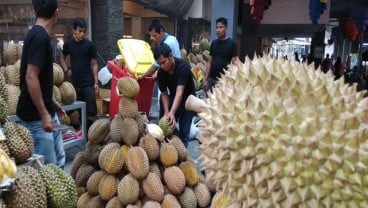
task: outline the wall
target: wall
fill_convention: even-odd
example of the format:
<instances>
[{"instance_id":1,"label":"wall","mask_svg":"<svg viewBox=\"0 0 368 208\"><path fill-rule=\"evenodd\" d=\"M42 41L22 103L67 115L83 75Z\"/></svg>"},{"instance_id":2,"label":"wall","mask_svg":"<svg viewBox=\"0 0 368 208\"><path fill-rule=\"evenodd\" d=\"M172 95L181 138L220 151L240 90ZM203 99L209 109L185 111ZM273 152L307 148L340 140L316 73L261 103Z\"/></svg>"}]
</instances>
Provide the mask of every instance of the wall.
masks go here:
<instances>
[{"instance_id":1,"label":"wall","mask_svg":"<svg viewBox=\"0 0 368 208\"><path fill-rule=\"evenodd\" d=\"M311 22L309 18L309 1L305 0L275 0L277 1L272 1L272 5L268 9L264 11L264 16L261 24L310 24ZM327 8L321 16L317 23L321 24L327 24L329 20L330 6L330 1L329 1Z\"/></svg>"}]
</instances>

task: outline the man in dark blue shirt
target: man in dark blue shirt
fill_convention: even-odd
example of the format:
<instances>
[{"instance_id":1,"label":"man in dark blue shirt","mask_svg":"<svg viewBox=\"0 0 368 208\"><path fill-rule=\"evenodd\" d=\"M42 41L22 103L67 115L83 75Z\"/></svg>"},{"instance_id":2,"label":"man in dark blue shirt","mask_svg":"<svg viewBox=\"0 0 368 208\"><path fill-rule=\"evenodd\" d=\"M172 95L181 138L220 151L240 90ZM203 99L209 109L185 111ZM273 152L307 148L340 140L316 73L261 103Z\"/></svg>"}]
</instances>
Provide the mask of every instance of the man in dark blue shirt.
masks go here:
<instances>
[{"instance_id":1,"label":"man in dark blue shirt","mask_svg":"<svg viewBox=\"0 0 368 208\"><path fill-rule=\"evenodd\" d=\"M154 57L157 61L160 67L157 75L158 85L161 92L161 98L163 106L163 113L168 119L172 127L176 126L177 120L179 124L179 136L186 147L188 144L190 130L194 113L194 112L185 110L185 102L189 95L195 95L195 89L190 66L188 63L181 59L173 57L170 47L166 43L156 46L154 53ZM169 95L167 90L170 90Z\"/></svg>"},{"instance_id":2,"label":"man in dark blue shirt","mask_svg":"<svg viewBox=\"0 0 368 208\"><path fill-rule=\"evenodd\" d=\"M86 111L88 117L93 117L97 115L96 99L96 95L99 91L98 78L98 68L96 56L96 49L92 42L85 38L86 30L87 26L85 20L77 17L73 22L73 39L68 41L64 44L60 60L61 65L64 70L64 72L68 72L68 68L65 60L68 55L70 56L71 72L73 85L75 88L77 96L77 100L84 101L86 102Z\"/></svg>"}]
</instances>

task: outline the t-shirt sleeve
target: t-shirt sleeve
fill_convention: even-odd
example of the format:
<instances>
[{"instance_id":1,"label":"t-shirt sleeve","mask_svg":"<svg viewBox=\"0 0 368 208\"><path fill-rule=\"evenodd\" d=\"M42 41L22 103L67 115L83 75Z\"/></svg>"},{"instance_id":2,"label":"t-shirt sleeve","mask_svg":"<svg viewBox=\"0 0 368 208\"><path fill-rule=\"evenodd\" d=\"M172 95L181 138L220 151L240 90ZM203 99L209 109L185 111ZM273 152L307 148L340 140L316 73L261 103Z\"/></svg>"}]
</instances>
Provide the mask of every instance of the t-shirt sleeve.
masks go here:
<instances>
[{"instance_id":1,"label":"t-shirt sleeve","mask_svg":"<svg viewBox=\"0 0 368 208\"><path fill-rule=\"evenodd\" d=\"M48 54L49 39L42 37L34 36L34 38L30 45L28 49L28 58L27 62L28 64L32 64L38 66L40 69L45 68L46 62L47 52Z\"/></svg>"},{"instance_id":2,"label":"t-shirt sleeve","mask_svg":"<svg viewBox=\"0 0 368 208\"><path fill-rule=\"evenodd\" d=\"M63 45L62 53L64 56L68 56L69 55L68 50L69 43L67 42L66 41Z\"/></svg>"},{"instance_id":3,"label":"t-shirt sleeve","mask_svg":"<svg viewBox=\"0 0 368 208\"><path fill-rule=\"evenodd\" d=\"M178 85L186 85L188 79L192 79L192 76L190 66L186 64L182 64L180 67L179 74Z\"/></svg>"},{"instance_id":4,"label":"t-shirt sleeve","mask_svg":"<svg viewBox=\"0 0 368 208\"><path fill-rule=\"evenodd\" d=\"M157 73L157 78L159 90L162 92L165 92L167 88L167 85L166 80L162 71L161 70L160 68Z\"/></svg>"}]
</instances>

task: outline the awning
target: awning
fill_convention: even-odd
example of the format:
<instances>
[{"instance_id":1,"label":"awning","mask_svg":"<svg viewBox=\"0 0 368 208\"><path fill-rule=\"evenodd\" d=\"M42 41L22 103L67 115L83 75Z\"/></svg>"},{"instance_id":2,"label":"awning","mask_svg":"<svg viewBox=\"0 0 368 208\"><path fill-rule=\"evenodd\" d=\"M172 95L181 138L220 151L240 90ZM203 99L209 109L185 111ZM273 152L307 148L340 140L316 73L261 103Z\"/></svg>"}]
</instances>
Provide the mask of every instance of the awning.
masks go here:
<instances>
[{"instance_id":1,"label":"awning","mask_svg":"<svg viewBox=\"0 0 368 208\"><path fill-rule=\"evenodd\" d=\"M156 11L164 14L170 17L177 18L182 18L186 15L190 8L193 2L193 0L134 0L135 2L140 4L146 7Z\"/></svg>"}]
</instances>

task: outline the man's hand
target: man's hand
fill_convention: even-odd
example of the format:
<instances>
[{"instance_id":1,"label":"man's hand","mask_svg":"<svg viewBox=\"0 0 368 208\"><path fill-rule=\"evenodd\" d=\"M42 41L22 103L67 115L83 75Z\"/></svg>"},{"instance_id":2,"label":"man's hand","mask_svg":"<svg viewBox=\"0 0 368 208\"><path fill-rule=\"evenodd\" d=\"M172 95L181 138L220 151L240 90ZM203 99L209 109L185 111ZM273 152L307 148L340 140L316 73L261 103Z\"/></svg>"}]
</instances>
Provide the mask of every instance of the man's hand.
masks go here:
<instances>
[{"instance_id":1,"label":"man's hand","mask_svg":"<svg viewBox=\"0 0 368 208\"><path fill-rule=\"evenodd\" d=\"M42 123L42 127L45 132L53 132L56 126L55 125L50 114L48 114L44 115L41 119Z\"/></svg>"},{"instance_id":2,"label":"man's hand","mask_svg":"<svg viewBox=\"0 0 368 208\"><path fill-rule=\"evenodd\" d=\"M175 128L176 126L176 122L175 115L170 112L167 114L167 116L168 120L170 125L171 125L172 128Z\"/></svg>"},{"instance_id":3,"label":"man's hand","mask_svg":"<svg viewBox=\"0 0 368 208\"><path fill-rule=\"evenodd\" d=\"M94 87L96 95L99 93L99 86L96 82L96 84L94 84Z\"/></svg>"}]
</instances>

